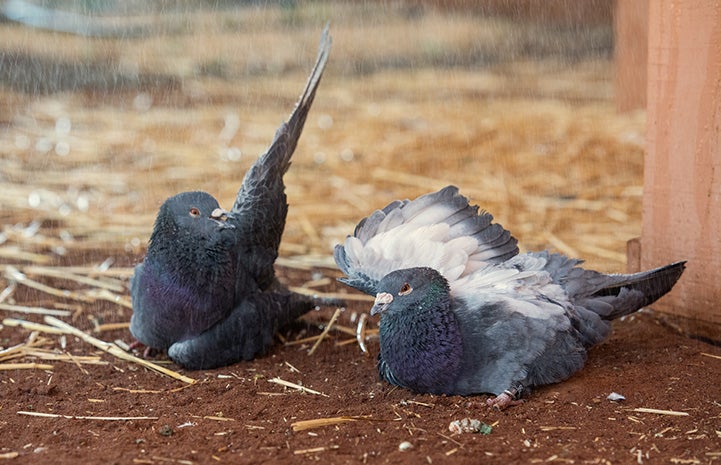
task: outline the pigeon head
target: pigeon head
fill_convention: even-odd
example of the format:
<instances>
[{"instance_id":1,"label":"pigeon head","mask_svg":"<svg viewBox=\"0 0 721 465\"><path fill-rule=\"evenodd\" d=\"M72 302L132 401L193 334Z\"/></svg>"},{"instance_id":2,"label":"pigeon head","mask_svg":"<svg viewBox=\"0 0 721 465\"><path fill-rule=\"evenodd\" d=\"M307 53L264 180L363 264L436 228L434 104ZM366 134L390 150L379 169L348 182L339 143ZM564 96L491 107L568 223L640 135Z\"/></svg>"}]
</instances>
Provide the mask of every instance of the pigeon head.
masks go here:
<instances>
[{"instance_id":1,"label":"pigeon head","mask_svg":"<svg viewBox=\"0 0 721 465\"><path fill-rule=\"evenodd\" d=\"M157 238L158 233L175 235L180 232L186 233L199 238L208 238L225 229L234 229L233 225L227 221L231 217L230 213L220 207L215 198L204 192L184 192L171 197L164 202L159 211L153 234Z\"/></svg>"},{"instance_id":2,"label":"pigeon head","mask_svg":"<svg viewBox=\"0 0 721 465\"><path fill-rule=\"evenodd\" d=\"M452 302L447 281L439 272L431 268L421 267L398 270L390 273L379 282L377 297L371 313L381 315L379 331L381 349L378 366L380 376L391 383L419 392L450 393L462 360L463 350L458 323L452 308Z\"/></svg>"},{"instance_id":3,"label":"pigeon head","mask_svg":"<svg viewBox=\"0 0 721 465\"><path fill-rule=\"evenodd\" d=\"M378 292L373 306L370 312L373 315L386 313L390 314L402 312L407 309L411 311L421 306L432 305L440 299L448 299L449 289L447 280L436 270L428 267L419 267L397 270L389 273L380 281L377 287Z\"/></svg>"}]
</instances>

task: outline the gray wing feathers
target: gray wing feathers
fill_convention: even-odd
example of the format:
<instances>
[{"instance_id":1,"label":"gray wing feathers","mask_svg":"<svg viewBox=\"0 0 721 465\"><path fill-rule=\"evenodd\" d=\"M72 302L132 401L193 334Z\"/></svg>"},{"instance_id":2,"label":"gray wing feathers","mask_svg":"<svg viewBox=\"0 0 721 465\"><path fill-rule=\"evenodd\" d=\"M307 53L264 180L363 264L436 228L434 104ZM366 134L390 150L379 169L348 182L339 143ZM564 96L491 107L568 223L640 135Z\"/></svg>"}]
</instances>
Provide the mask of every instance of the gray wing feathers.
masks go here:
<instances>
[{"instance_id":1,"label":"gray wing feathers","mask_svg":"<svg viewBox=\"0 0 721 465\"><path fill-rule=\"evenodd\" d=\"M250 273L259 277L263 287L269 285L273 274L272 268L285 224L288 209L283 176L290 165L290 160L300 136L327 61L331 43L327 25L322 34L317 60L303 93L288 121L280 126L268 150L254 163L245 176L231 211L232 215L231 221L236 226L238 239L246 248L242 258L243 264Z\"/></svg>"},{"instance_id":2,"label":"gray wing feathers","mask_svg":"<svg viewBox=\"0 0 721 465\"><path fill-rule=\"evenodd\" d=\"M246 174L232 209L233 213L246 212L250 210L247 206L249 198L264 195L263 189L256 193L257 187L267 187L278 182L282 183L282 176L290 166L290 159L296 147L309 111L312 104L328 58L332 41L329 34L329 28L327 24L322 33L317 60L302 94L288 121L283 123L277 130L269 148L254 164Z\"/></svg>"}]
</instances>

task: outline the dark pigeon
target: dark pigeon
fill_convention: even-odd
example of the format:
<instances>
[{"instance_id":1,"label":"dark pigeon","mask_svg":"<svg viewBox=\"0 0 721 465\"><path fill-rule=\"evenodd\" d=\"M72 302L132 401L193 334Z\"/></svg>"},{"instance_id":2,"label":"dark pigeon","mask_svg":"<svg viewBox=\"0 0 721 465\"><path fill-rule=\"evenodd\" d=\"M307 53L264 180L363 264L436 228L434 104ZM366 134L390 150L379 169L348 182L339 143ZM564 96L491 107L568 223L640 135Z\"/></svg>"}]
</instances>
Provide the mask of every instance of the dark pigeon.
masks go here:
<instances>
[{"instance_id":1,"label":"dark pigeon","mask_svg":"<svg viewBox=\"0 0 721 465\"><path fill-rule=\"evenodd\" d=\"M605 339L611 331L611 320L627 315L654 302L669 291L682 274L686 262L679 262L648 271L632 274L605 274L580 268L582 261L546 251L518 254L517 241L503 227L492 222L492 215L470 206L454 185L411 201L395 202L363 219L342 245L337 245L334 253L336 262L347 277L340 280L377 298L370 315L380 314L380 350L378 368L381 377L390 383L421 393L460 395L487 393L496 395L487 404L501 409L513 404L531 387L563 381L584 366L589 348Z\"/></svg>"},{"instance_id":2,"label":"dark pigeon","mask_svg":"<svg viewBox=\"0 0 721 465\"><path fill-rule=\"evenodd\" d=\"M288 208L282 176L287 171L328 58L331 42L327 25L321 39L317 61L302 95L288 121L280 126L267 152L259 157L246 174L230 212L222 209L212 196L204 192L185 192L169 198L160 208L144 262L136 266L131 283L133 311L130 327L132 335L149 348L168 351L170 358L188 369L208 369L251 359L263 353L271 346L275 331L315 307L316 300L287 290L276 278L274 268Z\"/></svg>"}]
</instances>

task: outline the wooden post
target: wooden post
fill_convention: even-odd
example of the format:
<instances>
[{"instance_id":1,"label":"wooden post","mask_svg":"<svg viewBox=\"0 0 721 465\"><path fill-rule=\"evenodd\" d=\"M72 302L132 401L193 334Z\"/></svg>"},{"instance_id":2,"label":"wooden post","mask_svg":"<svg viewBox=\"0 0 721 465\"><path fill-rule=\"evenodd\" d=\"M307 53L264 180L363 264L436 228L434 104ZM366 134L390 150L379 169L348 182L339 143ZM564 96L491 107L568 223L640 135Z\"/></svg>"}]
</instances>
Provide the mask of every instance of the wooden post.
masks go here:
<instances>
[{"instance_id":1,"label":"wooden post","mask_svg":"<svg viewBox=\"0 0 721 465\"><path fill-rule=\"evenodd\" d=\"M615 0L613 12L614 36L615 88L615 97L617 109L622 112L646 108L647 71L649 0Z\"/></svg>"},{"instance_id":2,"label":"wooden post","mask_svg":"<svg viewBox=\"0 0 721 465\"><path fill-rule=\"evenodd\" d=\"M721 2L709 0L652 0L649 6L649 28L647 114L647 149L645 164L641 250L641 268L647 268L683 259L688 260L688 268L672 292L653 308L682 318L676 321L686 332L721 341L721 185Z\"/></svg>"}]
</instances>

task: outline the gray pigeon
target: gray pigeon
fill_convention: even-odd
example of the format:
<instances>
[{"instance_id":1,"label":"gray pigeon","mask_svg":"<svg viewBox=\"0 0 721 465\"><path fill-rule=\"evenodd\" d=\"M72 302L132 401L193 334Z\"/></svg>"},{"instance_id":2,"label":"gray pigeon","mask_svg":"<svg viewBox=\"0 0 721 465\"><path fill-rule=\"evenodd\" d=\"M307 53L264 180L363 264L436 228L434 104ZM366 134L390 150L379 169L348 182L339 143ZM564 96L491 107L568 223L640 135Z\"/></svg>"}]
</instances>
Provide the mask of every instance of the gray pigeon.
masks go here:
<instances>
[{"instance_id":1,"label":"gray pigeon","mask_svg":"<svg viewBox=\"0 0 721 465\"><path fill-rule=\"evenodd\" d=\"M302 95L288 121L280 126L269 148L246 173L234 204L229 212L222 209L212 196L203 192L185 192L169 198L160 208L144 262L136 266L131 283L133 313L129 330L137 340L149 348L168 351L170 358L188 369L204 369L224 366L262 354L271 346L274 333L314 307L316 300L289 291L276 279L274 268L288 207L284 190L283 175L287 171L328 58L331 42L327 25L322 34L317 61Z\"/></svg>"},{"instance_id":2,"label":"gray pigeon","mask_svg":"<svg viewBox=\"0 0 721 465\"><path fill-rule=\"evenodd\" d=\"M336 263L347 276L340 281L376 297L370 315L380 314L380 350L378 368L381 377L390 383L421 393L460 395L487 393L497 396L488 400L488 405L502 409L517 402L530 387L561 382L583 367L589 348L605 339L611 331L611 320L631 313L655 301L669 291L682 274L686 262L679 262L648 271L632 274L605 274L580 268L582 261L546 251L518 254L517 241L487 213L469 204L453 185L437 191L411 201L397 201L363 219L342 245L337 245L334 252Z\"/></svg>"}]
</instances>

